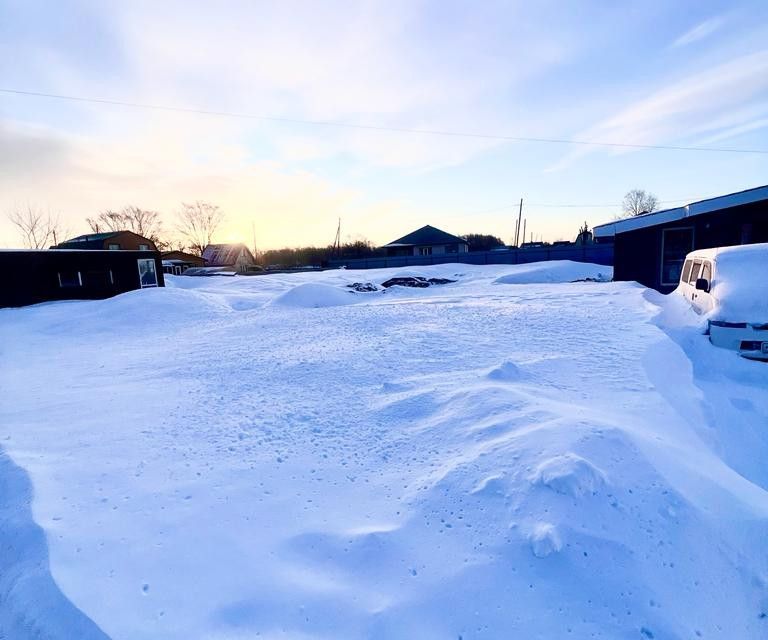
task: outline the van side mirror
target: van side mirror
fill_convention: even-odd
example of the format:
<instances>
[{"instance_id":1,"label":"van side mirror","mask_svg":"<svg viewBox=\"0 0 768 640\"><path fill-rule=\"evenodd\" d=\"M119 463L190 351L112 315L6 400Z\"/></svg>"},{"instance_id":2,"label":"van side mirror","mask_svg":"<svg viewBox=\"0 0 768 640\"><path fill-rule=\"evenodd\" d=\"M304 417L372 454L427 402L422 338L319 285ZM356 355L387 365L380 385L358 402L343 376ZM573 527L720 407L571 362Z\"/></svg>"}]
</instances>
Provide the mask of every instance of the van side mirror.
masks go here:
<instances>
[{"instance_id":1,"label":"van side mirror","mask_svg":"<svg viewBox=\"0 0 768 640\"><path fill-rule=\"evenodd\" d=\"M710 288L710 282L705 278L697 278L695 285L695 289L700 291L709 292Z\"/></svg>"}]
</instances>

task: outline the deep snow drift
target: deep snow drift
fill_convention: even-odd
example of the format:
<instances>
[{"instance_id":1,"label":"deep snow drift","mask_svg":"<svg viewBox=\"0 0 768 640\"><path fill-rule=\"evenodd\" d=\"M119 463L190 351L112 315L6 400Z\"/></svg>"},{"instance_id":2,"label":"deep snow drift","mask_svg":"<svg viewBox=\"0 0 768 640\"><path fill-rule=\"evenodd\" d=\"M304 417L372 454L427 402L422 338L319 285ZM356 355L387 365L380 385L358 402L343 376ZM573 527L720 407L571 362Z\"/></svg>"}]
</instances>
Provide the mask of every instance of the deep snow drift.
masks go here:
<instances>
[{"instance_id":1,"label":"deep snow drift","mask_svg":"<svg viewBox=\"0 0 768 640\"><path fill-rule=\"evenodd\" d=\"M229 278L169 278L170 288L135 292L106 301L58 303L0 312L0 416L8 459L0 459L1 635L16 638L111 638L469 639L474 638L755 639L768 637L768 366L710 346L693 314L679 301L628 283L569 282L606 277L606 268L589 265L441 266L416 270L344 271ZM355 293L345 287L352 282L380 283L401 274L457 279L456 284Z\"/></svg>"}]
</instances>

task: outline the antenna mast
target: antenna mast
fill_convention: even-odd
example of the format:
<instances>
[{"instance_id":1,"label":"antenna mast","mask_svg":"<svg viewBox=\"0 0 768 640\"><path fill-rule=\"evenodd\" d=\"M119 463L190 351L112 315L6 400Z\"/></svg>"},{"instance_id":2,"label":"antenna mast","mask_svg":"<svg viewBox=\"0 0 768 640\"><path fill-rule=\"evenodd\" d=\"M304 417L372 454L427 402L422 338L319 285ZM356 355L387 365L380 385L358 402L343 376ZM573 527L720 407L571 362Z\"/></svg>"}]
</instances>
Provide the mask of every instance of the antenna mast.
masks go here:
<instances>
[{"instance_id":1,"label":"antenna mast","mask_svg":"<svg viewBox=\"0 0 768 640\"><path fill-rule=\"evenodd\" d=\"M341 218L338 219L338 224L336 233L333 245L333 249L332 251L333 255L339 256L341 252Z\"/></svg>"}]
</instances>

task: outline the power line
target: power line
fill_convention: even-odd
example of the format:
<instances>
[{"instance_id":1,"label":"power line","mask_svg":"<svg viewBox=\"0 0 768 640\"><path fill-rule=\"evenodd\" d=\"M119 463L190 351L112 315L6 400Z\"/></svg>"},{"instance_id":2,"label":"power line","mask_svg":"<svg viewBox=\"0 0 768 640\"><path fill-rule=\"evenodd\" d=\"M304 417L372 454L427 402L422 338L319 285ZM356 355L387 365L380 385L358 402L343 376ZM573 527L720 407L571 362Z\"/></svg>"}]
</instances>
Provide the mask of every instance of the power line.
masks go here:
<instances>
[{"instance_id":1,"label":"power line","mask_svg":"<svg viewBox=\"0 0 768 640\"><path fill-rule=\"evenodd\" d=\"M567 139L516 136L385 126L355 124L331 121L311 120L185 107L180 107L107 99L28 91L5 88L0 88L1 93L32 97L37 97L76 102L201 115L256 120L273 122L387 132L493 140L511 142L561 144L618 148L728 153L757 154L768 155L768 150L721 147L705 147L608 142Z\"/></svg>"},{"instance_id":2,"label":"power line","mask_svg":"<svg viewBox=\"0 0 768 640\"><path fill-rule=\"evenodd\" d=\"M560 203L527 203L525 207L558 208L621 208L621 203L618 202L614 203L586 204ZM477 215L510 209L514 207L518 207L520 203L516 202L484 210L473 212L467 215ZM659 204L668 204L685 202L687 203L699 201L702 198L690 198L658 201Z\"/></svg>"}]
</instances>

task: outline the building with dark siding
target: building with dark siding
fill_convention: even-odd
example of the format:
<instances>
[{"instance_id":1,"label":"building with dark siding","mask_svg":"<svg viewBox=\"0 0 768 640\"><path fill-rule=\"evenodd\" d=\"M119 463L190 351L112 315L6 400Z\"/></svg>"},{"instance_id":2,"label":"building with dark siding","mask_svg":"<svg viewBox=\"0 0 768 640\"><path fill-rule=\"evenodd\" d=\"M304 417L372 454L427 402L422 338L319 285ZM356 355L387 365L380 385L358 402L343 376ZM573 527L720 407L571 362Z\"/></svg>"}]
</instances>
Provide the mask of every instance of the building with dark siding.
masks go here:
<instances>
[{"instance_id":1,"label":"building with dark siding","mask_svg":"<svg viewBox=\"0 0 768 640\"><path fill-rule=\"evenodd\" d=\"M164 286L162 265L159 253L155 251L97 250L0 250L0 271L14 276L4 280L0 287L0 307L15 307L51 301L68 300L101 299L137 289L160 287Z\"/></svg>"},{"instance_id":2,"label":"building with dark siding","mask_svg":"<svg viewBox=\"0 0 768 640\"><path fill-rule=\"evenodd\" d=\"M596 241L614 240L614 280L635 281L664 293L670 292L677 286L686 254L693 250L735 245L768 242L768 185L692 203L685 206L641 215L597 226L593 230Z\"/></svg>"}]
</instances>

